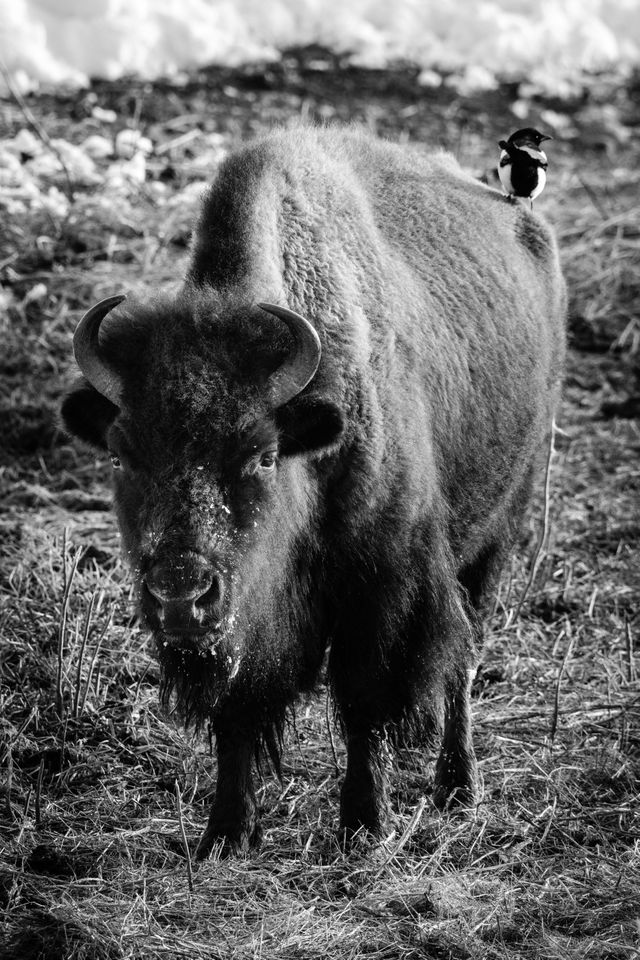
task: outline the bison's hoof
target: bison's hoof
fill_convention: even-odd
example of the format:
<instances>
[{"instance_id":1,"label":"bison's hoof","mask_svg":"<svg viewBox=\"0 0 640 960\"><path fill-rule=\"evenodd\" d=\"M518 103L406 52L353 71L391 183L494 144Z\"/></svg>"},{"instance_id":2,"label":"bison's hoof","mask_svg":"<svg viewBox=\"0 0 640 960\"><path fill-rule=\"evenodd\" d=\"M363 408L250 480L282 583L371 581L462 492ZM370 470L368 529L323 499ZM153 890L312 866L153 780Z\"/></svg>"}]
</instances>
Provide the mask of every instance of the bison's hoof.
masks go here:
<instances>
[{"instance_id":1,"label":"bison's hoof","mask_svg":"<svg viewBox=\"0 0 640 960\"><path fill-rule=\"evenodd\" d=\"M259 847L262 839L262 828L258 822L249 827L223 828L219 825L209 823L202 836L195 851L195 859L199 861L208 858L215 849L219 850L219 856L223 858L245 854L252 849Z\"/></svg>"},{"instance_id":2,"label":"bison's hoof","mask_svg":"<svg viewBox=\"0 0 640 960\"><path fill-rule=\"evenodd\" d=\"M435 784L432 799L436 808L442 811L449 811L464 812L475 808L476 804L476 791L473 783L469 783L462 786L455 786L440 784Z\"/></svg>"},{"instance_id":3,"label":"bison's hoof","mask_svg":"<svg viewBox=\"0 0 640 960\"><path fill-rule=\"evenodd\" d=\"M341 817L339 831L339 839L341 847L346 850L358 839L381 839L389 834L389 811L372 806L371 808L350 811L348 815L343 809Z\"/></svg>"},{"instance_id":4,"label":"bison's hoof","mask_svg":"<svg viewBox=\"0 0 640 960\"><path fill-rule=\"evenodd\" d=\"M445 811L453 810L462 811L475 808L476 803L477 763L472 747L458 751L442 751L436 763L433 793L433 803L439 809Z\"/></svg>"},{"instance_id":5,"label":"bison's hoof","mask_svg":"<svg viewBox=\"0 0 640 960\"><path fill-rule=\"evenodd\" d=\"M338 831L337 838L340 848L343 852L347 853L353 849L357 850L360 844L368 846L387 837L390 831L381 824L374 829L363 824L358 825L344 826L341 825Z\"/></svg>"}]
</instances>

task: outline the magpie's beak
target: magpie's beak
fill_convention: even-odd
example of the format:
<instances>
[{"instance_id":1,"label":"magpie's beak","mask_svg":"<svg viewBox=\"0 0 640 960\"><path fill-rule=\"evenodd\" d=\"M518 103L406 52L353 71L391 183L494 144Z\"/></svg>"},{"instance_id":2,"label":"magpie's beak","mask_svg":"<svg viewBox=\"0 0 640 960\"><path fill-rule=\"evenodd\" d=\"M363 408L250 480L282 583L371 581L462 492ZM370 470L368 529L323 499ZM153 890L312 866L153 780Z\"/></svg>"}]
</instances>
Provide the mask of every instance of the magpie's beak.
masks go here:
<instances>
[{"instance_id":1,"label":"magpie's beak","mask_svg":"<svg viewBox=\"0 0 640 960\"><path fill-rule=\"evenodd\" d=\"M540 138L540 142L544 141L545 140L551 140L555 139L551 136L547 135L541 135Z\"/></svg>"}]
</instances>

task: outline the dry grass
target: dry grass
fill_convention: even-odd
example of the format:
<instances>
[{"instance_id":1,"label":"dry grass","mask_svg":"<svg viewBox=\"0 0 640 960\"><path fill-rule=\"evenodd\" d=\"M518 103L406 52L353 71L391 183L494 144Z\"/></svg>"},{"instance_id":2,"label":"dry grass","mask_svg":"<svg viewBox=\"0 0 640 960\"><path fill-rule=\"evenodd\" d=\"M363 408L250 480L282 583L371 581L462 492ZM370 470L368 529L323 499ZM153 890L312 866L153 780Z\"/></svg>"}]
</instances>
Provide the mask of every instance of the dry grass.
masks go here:
<instances>
[{"instance_id":1,"label":"dry grass","mask_svg":"<svg viewBox=\"0 0 640 960\"><path fill-rule=\"evenodd\" d=\"M578 180L569 159L558 174L561 187L544 201L559 230L571 290L573 330L591 330L592 346L614 346L608 353L571 354L551 479L550 539L519 615L515 617L539 531L541 504L533 514L520 555L503 578L475 691L476 739L484 794L474 814L463 821L438 814L429 802L430 762L408 753L392 765L396 833L374 848L364 842L345 856L336 845L338 781L323 694L301 707L289 732L282 785L265 773L260 792L266 827L263 850L245 858L189 864L183 837L192 847L204 823L215 774L207 745L187 737L157 710L157 669L135 621L128 581L120 563L105 466L60 437L52 416L70 368L69 338L80 309L104 293L174 277L188 211L167 215L145 190L112 212L109 225L78 216L92 198L82 197L66 222L47 226L57 248L53 264L38 262L38 218L15 221L3 240L0 258L10 258L13 298L1 322L5 356L0 411L4 451L1 476L0 649L2 691L0 906L2 913L1 960L160 958L374 958L624 960L638 955L640 919L640 661L638 650L640 435L637 420L603 414L603 405L629 393L638 354L640 243L637 225L637 175L625 169L613 180L594 167ZM34 304L24 298L35 281L47 283L47 298ZM345 763L340 738L335 731L338 766ZM81 232L86 253L71 253Z\"/></svg>"}]
</instances>

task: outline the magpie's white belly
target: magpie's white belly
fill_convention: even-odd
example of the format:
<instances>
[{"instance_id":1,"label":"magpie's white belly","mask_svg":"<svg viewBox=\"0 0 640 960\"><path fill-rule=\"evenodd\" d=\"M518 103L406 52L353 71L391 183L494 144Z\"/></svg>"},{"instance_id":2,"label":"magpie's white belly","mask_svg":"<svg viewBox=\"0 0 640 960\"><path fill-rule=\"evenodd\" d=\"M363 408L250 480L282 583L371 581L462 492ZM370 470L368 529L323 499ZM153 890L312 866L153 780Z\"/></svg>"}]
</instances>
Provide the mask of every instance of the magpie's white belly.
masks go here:
<instances>
[{"instance_id":1,"label":"magpie's white belly","mask_svg":"<svg viewBox=\"0 0 640 960\"><path fill-rule=\"evenodd\" d=\"M541 193L545 186L546 182L546 171L542 168L538 168L538 182L536 186L530 195L530 199L533 200Z\"/></svg>"},{"instance_id":2,"label":"magpie's white belly","mask_svg":"<svg viewBox=\"0 0 640 960\"><path fill-rule=\"evenodd\" d=\"M504 191L507 195L512 195L514 193L511 180L511 161L504 165L505 166L500 165L504 157L508 157L508 155L504 149L501 153L498 168L498 175Z\"/></svg>"}]
</instances>

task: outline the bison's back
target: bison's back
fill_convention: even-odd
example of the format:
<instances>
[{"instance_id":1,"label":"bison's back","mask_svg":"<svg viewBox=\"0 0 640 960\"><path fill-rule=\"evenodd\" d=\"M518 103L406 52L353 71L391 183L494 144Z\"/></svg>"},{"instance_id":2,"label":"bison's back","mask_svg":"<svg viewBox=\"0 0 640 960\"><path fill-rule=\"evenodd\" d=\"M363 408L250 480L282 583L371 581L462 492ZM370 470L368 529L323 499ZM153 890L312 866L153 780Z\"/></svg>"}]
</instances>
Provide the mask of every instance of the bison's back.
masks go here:
<instances>
[{"instance_id":1,"label":"bison's back","mask_svg":"<svg viewBox=\"0 0 640 960\"><path fill-rule=\"evenodd\" d=\"M348 185L358 202L347 209L339 233L353 238L348 260L359 287L354 313L339 320L360 329L354 342L369 344L367 383L375 385L369 401L379 406L384 425L380 436L402 466L402 486L411 481L415 498L420 487L427 502L435 468L439 485L455 523L458 542L482 541L519 494L550 425L564 348L565 293L553 234L541 218L464 173L452 156L384 143L359 133L328 133L330 163L349 169ZM328 341L341 350L345 341L341 332Z\"/></svg>"},{"instance_id":2,"label":"bison's back","mask_svg":"<svg viewBox=\"0 0 640 960\"><path fill-rule=\"evenodd\" d=\"M563 291L553 236L542 219L464 173L451 155L383 142L359 131L300 126L257 141L228 158L206 198L194 242L191 278L223 287L239 284L259 299L289 297L289 305L301 309L321 332L327 328L329 353L338 324L348 327L363 318L373 341L391 330L431 356L434 345L441 350L449 338L506 337L513 343L528 335L560 338ZM338 335L337 349L345 346Z\"/></svg>"}]
</instances>

